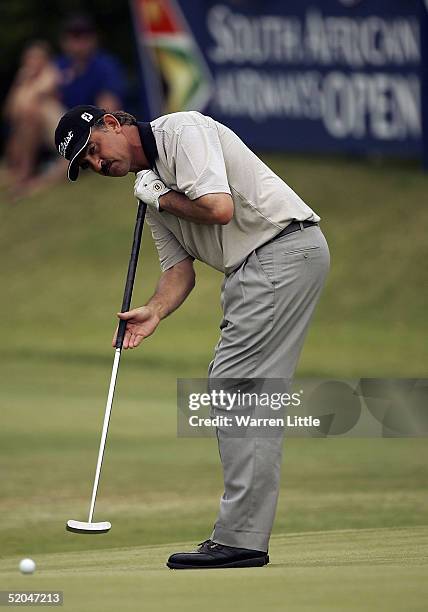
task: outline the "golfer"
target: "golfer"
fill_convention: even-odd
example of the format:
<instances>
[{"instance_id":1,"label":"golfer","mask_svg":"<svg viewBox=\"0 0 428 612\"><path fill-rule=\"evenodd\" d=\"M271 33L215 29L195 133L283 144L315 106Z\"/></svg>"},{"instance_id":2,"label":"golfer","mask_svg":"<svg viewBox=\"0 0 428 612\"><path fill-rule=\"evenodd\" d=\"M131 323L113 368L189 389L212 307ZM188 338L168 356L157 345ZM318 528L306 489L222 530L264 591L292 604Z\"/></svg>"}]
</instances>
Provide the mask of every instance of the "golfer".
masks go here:
<instances>
[{"instance_id":1,"label":"golfer","mask_svg":"<svg viewBox=\"0 0 428 612\"><path fill-rule=\"evenodd\" d=\"M294 191L250 150L233 131L209 117L193 111L170 114L148 122L139 122L127 112L106 113L103 109L91 106L79 106L68 111L61 119L55 132L55 143L59 153L69 161L68 178L75 182L81 169L88 168L104 176L121 177L130 172L135 173L134 196L147 204L147 218L158 251L162 273L153 296L145 305L119 315L128 322L123 348L135 348L158 327L159 323L181 305L196 284L193 261L197 259L224 273L221 299L224 317L220 326L221 334L209 370L210 379L292 378L312 315L321 293L329 269L329 250L319 224L320 218ZM262 566L269 562L268 546L278 499L283 437L235 437L219 426L217 435L224 478L224 491L214 529L208 539L193 552L179 552L170 556L167 566L177 569Z\"/></svg>"}]
</instances>

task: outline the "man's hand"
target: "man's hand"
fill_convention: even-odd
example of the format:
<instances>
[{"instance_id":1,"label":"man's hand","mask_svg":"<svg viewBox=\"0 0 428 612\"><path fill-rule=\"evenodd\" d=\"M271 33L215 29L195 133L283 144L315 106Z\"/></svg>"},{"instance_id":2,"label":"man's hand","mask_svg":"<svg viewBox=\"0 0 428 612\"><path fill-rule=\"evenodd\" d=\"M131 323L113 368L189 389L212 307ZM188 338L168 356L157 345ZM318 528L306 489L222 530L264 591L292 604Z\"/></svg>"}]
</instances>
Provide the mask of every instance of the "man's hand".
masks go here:
<instances>
[{"instance_id":1,"label":"man's hand","mask_svg":"<svg viewBox=\"0 0 428 612\"><path fill-rule=\"evenodd\" d=\"M123 348L125 349L138 347L143 339L151 335L157 327L161 319L155 307L148 305L126 312L116 314L119 318L127 321L126 331L123 343ZM112 346L115 347L117 335L117 328L112 341Z\"/></svg>"},{"instance_id":2,"label":"man's hand","mask_svg":"<svg viewBox=\"0 0 428 612\"><path fill-rule=\"evenodd\" d=\"M187 220L203 224L227 224L232 219L234 210L233 199L229 193L208 193L191 201L185 194L174 191L167 187L153 170L142 170L136 174L134 189L134 196L157 210L164 210Z\"/></svg>"},{"instance_id":3,"label":"man's hand","mask_svg":"<svg viewBox=\"0 0 428 612\"><path fill-rule=\"evenodd\" d=\"M188 257L163 272L158 282L155 293L146 305L123 313L116 313L119 318L127 321L127 325L123 345L123 349L138 347L144 339L154 332L160 321L181 305L193 288L195 283L195 276L192 257ZM112 341L112 347L116 346L117 328Z\"/></svg>"},{"instance_id":4,"label":"man's hand","mask_svg":"<svg viewBox=\"0 0 428 612\"><path fill-rule=\"evenodd\" d=\"M153 207L157 210L159 210L159 197L169 192L170 190L162 181L154 171L150 170L142 170L136 174L136 178L134 186L134 194L136 198L144 202L148 205Z\"/></svg>"}]
</instances>

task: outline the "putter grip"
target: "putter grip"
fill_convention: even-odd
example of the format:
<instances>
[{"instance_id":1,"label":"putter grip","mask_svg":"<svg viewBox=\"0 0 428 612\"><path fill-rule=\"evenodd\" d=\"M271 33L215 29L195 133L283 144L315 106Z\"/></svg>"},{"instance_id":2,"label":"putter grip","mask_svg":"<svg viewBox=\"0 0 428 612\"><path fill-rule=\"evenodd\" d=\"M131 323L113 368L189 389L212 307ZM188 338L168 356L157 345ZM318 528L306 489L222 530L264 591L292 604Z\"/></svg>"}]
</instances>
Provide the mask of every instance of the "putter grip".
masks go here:
<instances>
[{"instance_id":1,"label":"putter grip","mask_svg":"<svg viewBox=\"0 0 428 612\"><path fill-rule=\"evenodd\" d=\"M121 312L127 312L130 308L134 283L140 247L143 228L147 205L139 200L138 209L134 233L132 248L128 268L128 270L123 299L121 310ZM120 320L116 340L116 348L122 348L124 338L126 329L127 321L123 320Z\"/></svg>"}]
</instances>

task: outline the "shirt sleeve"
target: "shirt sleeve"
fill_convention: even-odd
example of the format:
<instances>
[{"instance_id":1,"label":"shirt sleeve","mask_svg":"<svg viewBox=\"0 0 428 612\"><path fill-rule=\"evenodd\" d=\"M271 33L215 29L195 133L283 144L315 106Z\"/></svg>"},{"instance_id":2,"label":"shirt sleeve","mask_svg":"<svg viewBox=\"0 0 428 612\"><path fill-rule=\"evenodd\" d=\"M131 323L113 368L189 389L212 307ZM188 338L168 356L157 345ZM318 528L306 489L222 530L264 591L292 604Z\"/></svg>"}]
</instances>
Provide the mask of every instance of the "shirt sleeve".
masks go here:
<instances>
[{"instance_id":1,"label":"shirt sleeve","mask_svg":"<svg viewBox=\"0 0 428 612\"><path fill-rule=\"evenodd\" d=\"M184 193L189 199L193 200L209 193L226 193L231 194L221 145L216 127L205 125L184 125L178 136L176 155L176 181L179 191Z\"/></svg>"},{"instance_id":2,"label":"shirt sleeve","mask_svg":"<svg viewBox=\"0 0 428 612\"><path fill-rule=\"evenodd\" d=\"M147 207L146 219L150 227L153 239L158 253L161 269L164 272L186 258L190 257L189 253L185 250L173 234L161 221L158 217L161 213L153 211Z\"/></svg>"}]
</instances>

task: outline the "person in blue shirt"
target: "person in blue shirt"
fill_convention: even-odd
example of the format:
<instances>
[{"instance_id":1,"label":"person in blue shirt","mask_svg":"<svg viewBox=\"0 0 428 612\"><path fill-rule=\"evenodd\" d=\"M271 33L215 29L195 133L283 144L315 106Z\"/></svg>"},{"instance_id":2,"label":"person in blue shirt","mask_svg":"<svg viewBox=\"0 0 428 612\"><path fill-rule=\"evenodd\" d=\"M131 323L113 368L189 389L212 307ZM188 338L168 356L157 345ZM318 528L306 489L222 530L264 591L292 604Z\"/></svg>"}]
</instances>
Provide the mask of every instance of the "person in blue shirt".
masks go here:
<instances>
[{"instance_id":1,"label":"person in blue shirt","mask_svg":"<svg viewBox=\"0 0 428 612\"><path fill-rule=\"evenodd\" d=\"M111 112L122 108L125 94L125 78L121 66L115 57L99 49L97 34L92 20L87 15L74 15L65 22L60 41L63 52L63 55L57 58L56 63L61 75L60 92L64 107L69 108L82 104L87 104L99 106Z\"/></svg>"},{"instance_id":2,"label":"person in blue shirt","mask_svg":"<svg viewBox=\"0 0 428 612\"><path fill-rule=\"evenodd\" d=\"M26 62L31 64L30 68L18 72L19 92L16 83L12 88L4 113L9 124L9 138L7 146L4 174L10 200L15 201L39 192L62 180L64 175L64 161L47 159L45 164L40 163L43 154L48 153L54 138L54 130L60 116L68 109L81 104L95 105L113 113L123 107L126 85L122 68L116 58L99 49L97 34L92 20L87 15L74 15L65 22L60 38L63 54L52 61L44 46L37 43L25 51ZM46 74L36 67L41 63L40 55L44 61ZM19 105L17 97L18 92L20 97Z\"/></svg>"}]
</instances>

